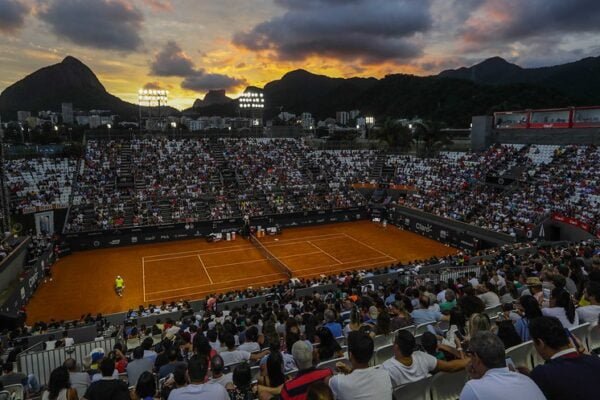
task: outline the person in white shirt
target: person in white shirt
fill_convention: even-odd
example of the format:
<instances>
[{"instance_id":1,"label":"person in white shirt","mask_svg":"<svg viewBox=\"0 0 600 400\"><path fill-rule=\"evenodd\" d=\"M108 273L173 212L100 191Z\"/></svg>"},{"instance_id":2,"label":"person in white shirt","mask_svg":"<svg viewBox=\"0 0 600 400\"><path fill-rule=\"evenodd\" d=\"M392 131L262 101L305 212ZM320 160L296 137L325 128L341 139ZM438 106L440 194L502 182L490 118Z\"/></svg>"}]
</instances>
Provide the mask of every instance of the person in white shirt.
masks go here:
<instances>
[{"instance_id":1,"label":"person in white shirt","mask_svg":"<svg viewBox=\"0 0 600 400\"><path fill-rule=\"evenodd\" d=\"M223 359L225 366L241 363L241 362L250 360L255 361L260 360L264 355L269 354L268 350L258 353L251 353L247 351L241 350L236 349L235 344L235 337L230 333L228 333L223 336L223 342L227 348L221 350L219 354L220 354Z\"/></svg>"},{"instance_id":2,"label":"person in white shirt","mask_svg":"<svg viewBox=\"0 0 600 400\"><path fill-rule=\"evenodd\" d=\"M224 372L224 363L222 357L219 355L214 355L211 360L211 376L209 382L222 385L224 388L229 383L233 383L233 375L231 372L226 374Z\"/></svg>"},{"instance_id":3,"label":"person in white shirt","mask_svg":"<svg viewBox=\"0 0 600 400\"><path fill-rule=\"evenodd\" d=\"M506 365L504 344L495 334L487 331L481 331L470 338L467 354L471 357L466 369L472 379L468 380L460 393L460 400L505 400L509 399L546 400L545 396L537 385L528 377L520 373L510 371Z\"/></svg>"},{"instance_id":4,"label":"person in white shirt","mask_svg":"<svg viewBox=\"0 0 600 400\"><path fill-rule=\"evenodd\" d=\"M169 394L169 400L229 400L230 398L226 389L222 386L218 384L204 383L208 370L208 364L206 360L194 355L188 362L188 376L190 381L190 385L175 389Z\"/></svg>"},{"instance_id":5,"label":"person in white shirt","mask_svg":"<svg viewBox=\"0 0 600 400\"><path fill-rule=\"evenodd\" d=\"M66 347L70 347L74 345L75 343L73 338L69 337L68 336L68 331L64 331L63 334L63 339L65 346Z\"/></svg>"},{"instance_id":6,"label":"person in white shirt","mask_svg":"<svg viewBox=\"0 0 600 400\"><path fill-rule=\"evenodd\" d=\"M500 299L498 295L494 291L494 286L489 281L484 284L479 286L478 290L480 294L478 296L483 302L486 308L496 307L501 305Z\"/></svg>"},{"instance_id":7,"label":"person in white shirt","mask_svg":"<svg viewBox=\"0 0 600 400\"><path fill-rule=\"evenodd\" d=\"M238 345L238 350L245 351L251 353L260 351L260 346L258 342L257 344L258 338L258 328L255 326L250 326L245 332L245 342L239 346Z\"/></svg>"},{"instance_id":8,"label":"person in white shirt","mask_svg":"<svg viewBox=\"0 0 600 400\"><path fill-rule=\"evenodd\" d=\"M359 331L351 331L348 336L348 354L351 364L351 368L343 363L338 363L337 368L343 372L328 379L328 384L334 395L337 400L357 400L392 399L392 384L388 373L384 370L380 368L369 367L369 363L374 351L374 343L372 338L366 333Z\"/></svg>"},{"instance_id":9,"label":"person in white shirt","mask_svg":"<svg viewBox=\"0 0 600 400\"><path fill-rule=\"evenodd\" d=\"M581 324L588 322L591 324L596 324L599 322L600 312L600 282L590 281L587 285L584 291L584 299L588 301L590 304L585 306L579 307L576 311L579 318L580 325Z\"/></svg>"},{"instance_id":10,"label":"person in white shirt","mask_svg":"<svg viewBox=\"0 0 600 400\"><path fill-rule=\"evenodd\" d=\"M469 273L469 277L470 279L468 281L474 289L475 288L480 284L478 279L476 278L476 274L475 272L471 272Z\"/></svg>"},{"instance_id":11,"label":"person in white shirt","mask_svg":"<svg viewBox=\"0 0 600 400\"><path fill-rule=\"evenodd\" d=\"M549 316L558 318L565 328L569 329L579 325L579 318L574 305L570 294L564 289L558 287L552 290L549 303L549 307L542 308L542 314L545 316Z\"/></svg>"},{"instance_id":12,"label":"person in white shirt","mask_svg":"<svg viewBox=\"0 0 600 400\"><path fill-rule=\"evenodd\" d=\"M415 351L416 345L416 341L412 333L406 330L398 331L394 344L394 357L386 361L382 365L382 369L386 370L390 376L394 387L421 380L425 378L433 371L456 372L464 369L468 362L467 358L455 360L449 362L440 360L429 354L421 351Z\"/></svg>"}]
</instances>

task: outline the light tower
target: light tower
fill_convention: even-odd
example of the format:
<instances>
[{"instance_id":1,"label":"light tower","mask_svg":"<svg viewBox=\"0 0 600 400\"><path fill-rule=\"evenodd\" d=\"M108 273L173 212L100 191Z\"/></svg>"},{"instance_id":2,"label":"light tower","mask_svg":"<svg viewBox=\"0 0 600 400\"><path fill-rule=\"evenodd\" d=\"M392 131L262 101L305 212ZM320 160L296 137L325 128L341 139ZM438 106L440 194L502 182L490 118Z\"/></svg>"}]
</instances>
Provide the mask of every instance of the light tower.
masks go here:
<instances>
[{"instance_id":1,"label":"light tower","mask_svg":"<svg viewBox=\"0 0 600 400\"><path fill-rule=\"evenodd\" d=\"M250 117L251 121L251 131L260 130L263 124L263 113L265 105L265 100L263 90L249 86L244 92L239 99L240 112L245 116Z\"/></svg>"},{"instance_id":2,"label":"light tower","mask_svg":"<svg viewBox=\"0 0 600 400\"><path fill-rule=\"evenodd\" d=\"M147 119L147 129L150 130L161 129L162 125L162 117L161 106L166 106L168 102L168 96L169 92L168 90L146 89L139 89L138 92L139 118L139 127L141 133L142 125L142 107L147 107L148 114ZM158 107L158 115L155 121L152 115L152 107Z\"/></svg>"}]
</instances>

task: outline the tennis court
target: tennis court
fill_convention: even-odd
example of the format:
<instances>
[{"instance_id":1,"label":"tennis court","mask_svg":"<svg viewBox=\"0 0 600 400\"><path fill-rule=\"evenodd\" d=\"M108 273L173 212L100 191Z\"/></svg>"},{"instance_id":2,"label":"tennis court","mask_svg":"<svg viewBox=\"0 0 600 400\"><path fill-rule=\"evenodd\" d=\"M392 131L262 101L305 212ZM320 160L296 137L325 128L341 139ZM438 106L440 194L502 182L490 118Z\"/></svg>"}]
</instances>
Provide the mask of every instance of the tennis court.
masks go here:
<instances>
[{"instance_id":1,"label":"tennis court","mask_svg":"<svg viewBox=\"0 0 600 400\"><path fill-rule=\"evenodd\" d=\"M335 273L356 269L373 268L393 263L453 254L456 250L434 241L392 226L384 228L369 221L356 222L288 229L281 235L261 238L258 246L245 239L212 243L201 240L182 241L80 252L64 258L54 266L53 281L43 284L38 290L28 307L29 320L46 319L50 314L57 318L76 318L87 312L117 312L143 304L202 298L211 293L265 286L288 280L289 276L303 278ZM113 286L114 277L119 274L125 279L126 290L122 299L114 295Z\"/></svg>"}]
</instances>

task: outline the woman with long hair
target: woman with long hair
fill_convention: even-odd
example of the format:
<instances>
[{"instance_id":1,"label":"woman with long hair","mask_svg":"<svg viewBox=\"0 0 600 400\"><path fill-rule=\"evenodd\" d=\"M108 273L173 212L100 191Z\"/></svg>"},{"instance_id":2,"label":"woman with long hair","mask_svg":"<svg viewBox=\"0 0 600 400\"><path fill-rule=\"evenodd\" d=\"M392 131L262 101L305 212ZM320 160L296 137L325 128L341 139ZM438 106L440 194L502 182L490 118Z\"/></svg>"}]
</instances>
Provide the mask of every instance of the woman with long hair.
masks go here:
<instances>
[{"instance_id":1,"label":"woman with long hair","mask_svg":"<svg viewBox=\"0 0 600 400\"><path fill-rule=\"evenodd\" d=\"M278 396L281 392L282 387L285 382L285 376L283 372L284 367L283 362L283 358L280 352L274 352L268 355L266 366L266 375L262 376L259 382L258 388L259 398L270 398L274 396Z\"/></svg>"},{"instance_id":2,"label":"woman with long hair","mask_svg":"<svg viewBox=\"0 0 600 400\"><path fill-rule=\"evenodd\" d=\"M257 398L255 387L252 384L252 377L251 368L248 363L245 362L235 367L233 374L233 384L227 384L227 389L231 400L252 400Z\"/></svg>"},{"instance_id":3,"label":"woman with long hair","mask_svg":"<svg viewBox=\"0 0 600 400\"><path fill-rule=\"evenodd\" d=\"M64 366L60 366L53 370L50 375L47 389L42 396L42 400L77 400L78 398L77 392L70 386L70 377L68 369Z\"/></svg>"},{"instance_id":4,"label":"woman with long hair","mask_svg":"<svg viewBox=\"0 0 600 400\"><path fill-rule=\"evenodd\" d=\"M504 344L505 349L508 349L522 343L521 338L517 332L513 323L509 320L505 320L497 323L498 329L497 336L501 339Z\"/></svg>"},{"instance_id":5,"label":"woman with long hair","mask_svg":"<svg viewBox=\"0 0 600 400\"><path fill-rule=\"evenodd\" d=\"M576 313L574 304L570 294L563 288L558 287L552 290L550 299L549 306L542 309L542 314L545 316L550 316L558 318L561 322L564 328L570 329L571 328L579 325L579 319L577 313Z\"/></svg>"},{"instance_id":6,"label":"woman with long hair","mask_svg":"<svg viewBox=\"0 0 600 400\"><path fill-rule=\"evenodd\" d=\"M343 356L341 349L341 347L333 336L331 332L328 328L324 327L320 327L317 331L315 337L317 344L318 342L317 352L319 357L319 361L325 361L330 359L339 357Z\"/></svg>"},{"instance_id":7,"label":"woman with long hair","mask_svg":"<svg viewBox=\"0 0 600 400\"><path fill-rule=\"evenodd\" d=\"M517 307L517 311L520 317L516 322L514 327L524 343L525 342L530 340L529 329L529 324L532 319L539 317L543 315L536 298L530 295L526 295L521 297L516 305Z\"/></svg>"}]
</instances>

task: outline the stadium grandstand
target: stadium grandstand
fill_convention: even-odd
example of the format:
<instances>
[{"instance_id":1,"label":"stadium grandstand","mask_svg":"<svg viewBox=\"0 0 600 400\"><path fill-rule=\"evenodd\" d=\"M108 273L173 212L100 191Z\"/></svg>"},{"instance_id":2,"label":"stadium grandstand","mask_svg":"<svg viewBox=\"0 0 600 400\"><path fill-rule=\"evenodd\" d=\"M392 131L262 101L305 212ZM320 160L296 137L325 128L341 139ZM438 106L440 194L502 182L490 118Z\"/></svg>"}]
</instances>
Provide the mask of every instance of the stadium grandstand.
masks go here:
<instances>
[{"instance_id":1,"label":"stadium grandstand","mask_svg":"<svg viewBox=\"0 0 600 400\"><path fill-rule=\"evenodd\" d=\"M528 110L487 117L485 130L474 142L490 144L471 152L443 151L431 158L373 150L316 150L303 138L155 136L87 138L82 157L11 159L4 165L11 209L18 224L0 245L2 388L10 398L40 398L45 387L74 392L81 398L151 398L178 399L187 389L209 390L211 398L304 399L311 383L324 381L338 400L357 394L376 399L450 399L476 392L487 374L528 394L528 398L592 398L597 391L593 379L600 371L600 150L595 144L501 140L504 130L518 139L524 130L546 128L532 125L542 117ZM565 129L576 129L586 112L567 108ZM551 380L565 368L583 379L575 387L567 380ZM562 123L563 110L549 110L554 123ZM521 373L504 369L507 362Z\"/></svg>"}]
</instances>

